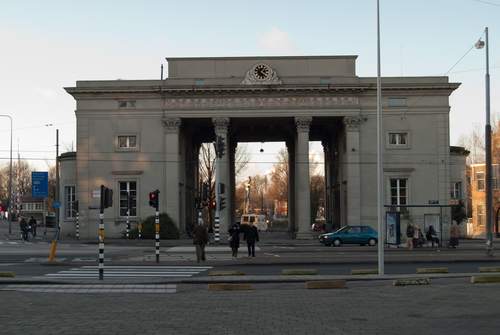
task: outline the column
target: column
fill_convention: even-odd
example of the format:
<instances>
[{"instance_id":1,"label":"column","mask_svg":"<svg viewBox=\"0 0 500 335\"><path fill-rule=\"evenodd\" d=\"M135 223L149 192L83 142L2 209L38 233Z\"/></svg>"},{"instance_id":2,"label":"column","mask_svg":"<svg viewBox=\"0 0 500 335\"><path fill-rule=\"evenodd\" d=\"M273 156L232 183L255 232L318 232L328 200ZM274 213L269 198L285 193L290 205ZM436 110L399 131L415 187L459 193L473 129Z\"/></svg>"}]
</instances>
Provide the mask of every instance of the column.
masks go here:
<instances>
[{"instance_id":1,"label":"column","mask_svg":"<svg viewBox=\"0 0 500 335\"><path fill-rule=\"evenodd\" d=\"M213 118L212 120L215 130L215 135L223 138L225 145L224 155L220 159L220 163L218 166L222 169L219 173L221 183L225 184L225 193L222 195L225 199L226 208L220 212L220 227L221 241L223 241L231 222L231 206L230 204L231 198L229 189L231 184L230 181L230 161L229 157L231 148L231 144L229 142L228 130L230 121L229 118Z\"/></svg>"},{"instance_id":2,"label":"column","mask_svg":"<svg viewBox=\"0 0 500 335\"><path fill-rule=\"evenodd\" d=\"M351 117L344 117L346 149L345 158L345 167L344 169L346 178L347 204L346 212L347 212L347 225L356 225L361 223L361 192L360 159L360 125L364 119L358 116Z\"/></svg>"},{"instance_id":3,"label":"column","mask_svg":"<svg viewBox=\"0 0 500 335\"><path fill-rule=\"evenodd\" d=\"M291 237L295 236L296 229L295 220L295 158L295 140L290 140L286 142L288 154L288 193L287 208L288 226L288 230Z\"/></svg>"},{"instance_id":4,"label":"column","mask_svg":"<svg viewBox=\"0 0 500 335\"><path fill-rule=\"evenodd\" d=\"M165 138L165 157L166 179L163 195L160 192L160 199L162 207L160 211L164 208L166 213L170 216L176 226L180 229L180 190L179 186L180 176L180 170L179 166L180 162L179 147L179 143L181 119L179 118L165 118L161 121L163 122Z\"/></svg>"},{"instance_id":5,"label":"column","mask_svg":"<svg viewBox=\"0 0 500 335\"><path fill-rule=\"evenodd\" d=\"M234 138L231 138L230 145L229 159L230 179L230 184L227 191L229 192L229 198L228 205L230 213L231 222L236 222L235 211L235 188L236 182L235 178L236 174L235 165L237 142Z\"/></svg>"},{"instance_id":6,"label":"column","mask_svg":"<svg viewBox=\"0 0 500 335\"><path fill-rule=\"evenodd\" d=\"M312 238L311 227L310 192L309 158L309 131L312 118L310 117L296 117L295 122L297 130L296 155L296 205L297 239L308 239Z\"/></svg>"}]
</instances>

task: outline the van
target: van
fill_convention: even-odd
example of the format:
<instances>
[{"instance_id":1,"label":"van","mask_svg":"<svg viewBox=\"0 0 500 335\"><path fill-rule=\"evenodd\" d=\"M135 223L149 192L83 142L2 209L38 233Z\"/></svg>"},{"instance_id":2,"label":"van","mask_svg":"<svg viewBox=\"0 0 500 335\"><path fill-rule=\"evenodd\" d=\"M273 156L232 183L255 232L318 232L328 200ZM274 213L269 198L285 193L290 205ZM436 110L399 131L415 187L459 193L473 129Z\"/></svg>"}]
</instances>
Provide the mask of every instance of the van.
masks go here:
<instances>
[{"instance_id":1,"label":"van","mask_svg":"<svg viewBox=\"0 0 500 335\"><path fill-rule=\"evenodd\" d=\"M267 221L265 215L249 214L243 214L241 218L241 224L251 225L255 225L259 231L265 231L269 228L268 227Z\"/></svg>"}]
</instances>

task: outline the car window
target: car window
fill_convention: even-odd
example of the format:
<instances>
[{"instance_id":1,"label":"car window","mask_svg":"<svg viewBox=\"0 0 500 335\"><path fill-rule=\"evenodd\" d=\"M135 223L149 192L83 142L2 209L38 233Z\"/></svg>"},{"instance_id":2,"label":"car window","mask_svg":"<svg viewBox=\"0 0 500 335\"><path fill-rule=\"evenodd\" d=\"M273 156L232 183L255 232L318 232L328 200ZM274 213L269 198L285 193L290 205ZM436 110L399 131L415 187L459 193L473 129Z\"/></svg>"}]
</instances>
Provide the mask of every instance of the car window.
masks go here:
<instances>
[{"instance_id":1,"label":"car window","mask_svg":"<svg viewBox=\"0 0 500 335\"><path fill-rule=\"evenodd\" d=\"M366 233L371 232L371 228L369 227L361 227L361 231L364 233Z\"/></svg>"},{"instance_id":2,"label":"car window","mask_svg":"<svg viewBox=\"0 0 500 335\"><path fill-rule=\"evenodd\" d=\"M248 216L243 216L243 222L248 222Z\"/></svg>"},{"instance_id":3,"label":"car window","mask_svg":"<svg viewBox=\"0 0 500 335\"><path fill-rule=\"evenodd\" d=\"M345 226L341 228L334 232L337 233L344 233L348 231L350 227L349 226Z\"/></svg>"},{"instance_id":4,"label":"car window","mask_svg":"<svg viewBox=\"0 0 500 335\"><path fill-rule=\"evenodd\" d=\"M349 231L350 234L353 234L360 233L361 230L360 227L351 227L351 229Z\"/></svg>"},{"instance_id":5,"label":"car window","mask_svg":"<svg viewBox=\"0 0 500 335\"><path fill-rule=\"evenodd\" d=\"M255 217L253 216L251 217L250 218L250 223L254 223L255 221Z\"/></svg>"}]
</instances>

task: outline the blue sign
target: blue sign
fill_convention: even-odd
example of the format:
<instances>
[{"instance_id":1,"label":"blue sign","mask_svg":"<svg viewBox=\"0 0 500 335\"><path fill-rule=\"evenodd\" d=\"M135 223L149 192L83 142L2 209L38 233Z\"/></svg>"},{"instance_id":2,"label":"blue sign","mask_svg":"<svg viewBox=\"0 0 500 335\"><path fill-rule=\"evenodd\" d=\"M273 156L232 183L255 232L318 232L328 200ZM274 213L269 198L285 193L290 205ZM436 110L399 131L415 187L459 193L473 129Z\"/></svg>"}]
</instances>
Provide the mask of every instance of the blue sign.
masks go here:
<instances>
[{"instance_id":1,"label":"blue sign","mask_svg":"<svg viewBox=\"0 0 500 335\"><path fill-rule=\"evenodd\" d=\"M60 208L61 204L59 203L61 202L55 201L52 203L52 207L55 208Z\"/></svg>"},{"instance_id":2,"label":"blue sign","mask_svg":"<svg viewBox=\"0 0 500 335\"><path fill-rule=\"evenodd\" d=\"M32 172L32 197L35 198L47 198L48 196L48 172Z\"/></svg>"}]
</instances>

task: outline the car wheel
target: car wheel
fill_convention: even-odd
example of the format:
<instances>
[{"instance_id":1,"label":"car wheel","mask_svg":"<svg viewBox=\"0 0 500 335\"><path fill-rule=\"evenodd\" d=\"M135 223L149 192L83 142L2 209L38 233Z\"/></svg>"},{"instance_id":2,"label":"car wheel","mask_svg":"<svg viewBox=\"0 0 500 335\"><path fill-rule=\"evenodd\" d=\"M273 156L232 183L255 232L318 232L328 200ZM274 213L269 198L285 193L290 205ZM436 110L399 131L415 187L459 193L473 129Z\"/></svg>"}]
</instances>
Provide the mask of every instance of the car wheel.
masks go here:
<instances>
[{"instance_id":1,"label":"car wheel","mask_svg":"<svg viewBox=\"0 0 500 335\"><path fill-rule=\"evenodd\" d=\"M368 245L371 246L375 246L377 243L376 239L371 238L370 240L369 238Z\"/></svg>"},{"instance_id":2,"label":"car wheel","mask_svg":"<svg viewBox=\"0 0 500 335\"><path fill-rule=\"evenodd\" d=\"M341 243L340 239L336 239L333 241L333 245L337 247L338 247L342 244Z\"/></svg>"},{"instance_id":3,"label":"car wheel","mask_svg":"<svg viewBox=\"0 0 500 335\"><path fill-rule=\"evenodd\" d=\"M360 246L365 246L365 244L360 244Z\"/></svg>"},{"instance_id":4,"label":"car wheel","mask_svg":"<svg viewBox=\"0 0 500 335\"><path fill-rule=\"evenodd\" d=\"M328 247L331 246L331 243L324 243L324 245Z\"/></svg>"}]
</instances>

